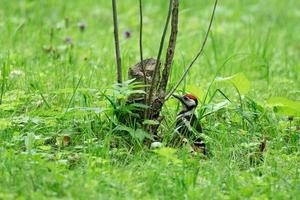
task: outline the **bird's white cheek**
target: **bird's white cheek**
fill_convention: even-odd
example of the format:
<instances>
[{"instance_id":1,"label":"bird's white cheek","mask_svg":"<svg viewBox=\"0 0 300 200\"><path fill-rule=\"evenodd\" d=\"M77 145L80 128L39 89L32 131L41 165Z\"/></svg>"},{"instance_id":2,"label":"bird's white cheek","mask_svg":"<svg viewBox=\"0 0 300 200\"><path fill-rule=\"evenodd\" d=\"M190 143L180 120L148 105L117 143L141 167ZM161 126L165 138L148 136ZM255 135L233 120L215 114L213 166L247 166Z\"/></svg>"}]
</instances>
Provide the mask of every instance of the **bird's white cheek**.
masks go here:
<instances>
[{"instance_id":1,"label":"bird's white cheek","mask_svg":"<svg viewBox=\"0 0 300 200\"><path fill-rule=\"evenodd\" d=\"M192 107L196 105L195 101L191 100L190 100L186 102L186 105L190 107Z\"/></svg>"}]
</instances>

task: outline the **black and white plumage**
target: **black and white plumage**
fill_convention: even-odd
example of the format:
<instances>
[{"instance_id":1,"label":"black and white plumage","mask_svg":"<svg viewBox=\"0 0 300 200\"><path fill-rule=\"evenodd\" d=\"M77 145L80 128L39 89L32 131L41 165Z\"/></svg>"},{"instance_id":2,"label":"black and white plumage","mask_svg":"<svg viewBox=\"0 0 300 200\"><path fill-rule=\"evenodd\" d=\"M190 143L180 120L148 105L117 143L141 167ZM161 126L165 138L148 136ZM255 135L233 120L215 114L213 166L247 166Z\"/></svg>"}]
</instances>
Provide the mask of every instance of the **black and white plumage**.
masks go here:
<instances>
[{"instance_id":1,"label":"black and white plumage","mask_svg":"<svg viewBox=\"0 0 300 200\"><path fill-rule=\"evenodd\" d=\"M175 130L181 139L179 140L185 139L190 140L194 149L199 150L205 154L205 144L195 133L195 131L199 133L203 133L203 130L201 125L198 119L195 111L198 105L198 102L197 97L191 94L187 94L183 96L177 95L173 95L174 97L180 101L182 105L182 109L178 114L176 120L176 130Z\"/></svg>"}]
</instances>

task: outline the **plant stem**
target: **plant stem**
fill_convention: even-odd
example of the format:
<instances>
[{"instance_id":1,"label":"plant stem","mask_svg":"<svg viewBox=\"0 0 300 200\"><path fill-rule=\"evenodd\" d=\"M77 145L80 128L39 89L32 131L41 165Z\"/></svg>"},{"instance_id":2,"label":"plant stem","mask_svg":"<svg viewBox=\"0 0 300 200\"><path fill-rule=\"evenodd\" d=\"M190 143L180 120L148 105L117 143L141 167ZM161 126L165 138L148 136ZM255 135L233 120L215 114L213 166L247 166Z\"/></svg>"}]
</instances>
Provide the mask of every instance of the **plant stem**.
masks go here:
<instances>
[{"instance_id":1,"label":"plant stem","mask_svg":"<svg viewBox=\"0 0 300 200\"><path fill-rule=\"evenodd\" d=\"M160 65L160 60L164 44L164 42L168 27L170 20L172 9L173 0L170 0L169 3L169 7L167 16L166 21L164 27L164 28L160 42L160 45L156 61L156 65L154 71L151 83L149 94L147 104L148 105L151 107L150 104L152 97L154 89L156 85L155 80L156 82L156 77L157 73L160 73L159 69Z\"/></svg>"},{"instance_id":2,"label":"plant stem","mask_svg":"<svg viewBox=\"0 0 300 200\"><path fill-rule=\"evenodd\" d=\"M116 1L114 0L112 0L112 7L113 15L114 31L115 49L116 56L117 70L117 81L118 83L122 83L122 70L121 61L120 50L120 46L118 32L118 19L117 14Z\"/></svg>"}]
</instances>

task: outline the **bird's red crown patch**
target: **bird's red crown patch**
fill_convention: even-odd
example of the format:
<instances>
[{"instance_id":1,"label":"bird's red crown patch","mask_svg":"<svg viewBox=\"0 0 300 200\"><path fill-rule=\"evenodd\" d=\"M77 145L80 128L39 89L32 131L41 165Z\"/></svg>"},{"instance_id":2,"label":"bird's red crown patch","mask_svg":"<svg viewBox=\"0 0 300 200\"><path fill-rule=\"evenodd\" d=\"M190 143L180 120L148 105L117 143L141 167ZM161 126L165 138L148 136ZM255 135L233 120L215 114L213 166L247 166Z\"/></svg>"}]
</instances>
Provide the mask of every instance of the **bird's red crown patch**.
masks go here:
<instances>
[{"instance_id":1,"label":"bird's red crown patch","mask_svg":"<svg viewBox=\"0 0 300 200\"><path fill-rule=\"evenodd\" d=\"M189 99L197 100L197 97L192 94L187 94L183 96L190 98Z\"/></svg>"}]
</instances>

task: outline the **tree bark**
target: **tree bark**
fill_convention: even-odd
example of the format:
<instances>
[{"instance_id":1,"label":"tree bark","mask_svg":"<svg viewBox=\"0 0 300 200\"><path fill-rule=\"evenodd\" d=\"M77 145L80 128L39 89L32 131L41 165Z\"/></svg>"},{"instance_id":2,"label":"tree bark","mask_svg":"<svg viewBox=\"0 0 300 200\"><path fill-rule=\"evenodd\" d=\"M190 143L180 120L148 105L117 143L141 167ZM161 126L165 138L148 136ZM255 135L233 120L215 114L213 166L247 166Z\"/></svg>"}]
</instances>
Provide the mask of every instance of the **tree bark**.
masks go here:
<instances>
[{"instance_id":1,"label":"tree bark","mask_svg":"<svg viewBox=\"0 0 300 200\"><path fill-rule=\"evenodd\" d=\"M172 14L171 27L171 32L168 45L164 67L162 74L161 80L158 87L155 92L156 94L151 102L150 107L149 118L153 120L157 120L160 124L163 118L160 115L166 94L166 90L168 82L173 59L174 57L177 38L178 28L178 16L179 4L179 0L173 0ZM149 125L148 130L150 133L155 135L159 126L159 124L157 125Z\"/></svg>"}]
</instances>

